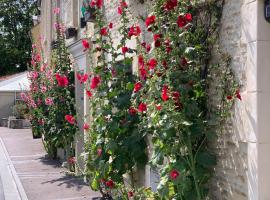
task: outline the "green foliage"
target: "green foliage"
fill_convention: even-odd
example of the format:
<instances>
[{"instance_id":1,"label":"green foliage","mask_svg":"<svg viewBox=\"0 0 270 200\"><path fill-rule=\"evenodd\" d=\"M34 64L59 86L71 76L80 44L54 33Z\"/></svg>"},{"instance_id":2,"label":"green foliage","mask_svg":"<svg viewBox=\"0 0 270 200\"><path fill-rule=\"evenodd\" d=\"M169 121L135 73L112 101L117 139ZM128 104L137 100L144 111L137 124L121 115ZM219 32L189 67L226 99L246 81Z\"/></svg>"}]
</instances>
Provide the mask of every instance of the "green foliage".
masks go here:
<instances>
[{"instance_id":1,"label":"green foliage","mask_svg":"<svg viewBox=\"0 0 270 200\"><path fill-rule=\"evenodd\" d=\"M0 0L0 56L0 75L11 73L19 71L25 71L31 58L31 47L30 32L32 25L32 17L37 11L36 4L34 0Z\"/></svg>"}]
</instances>

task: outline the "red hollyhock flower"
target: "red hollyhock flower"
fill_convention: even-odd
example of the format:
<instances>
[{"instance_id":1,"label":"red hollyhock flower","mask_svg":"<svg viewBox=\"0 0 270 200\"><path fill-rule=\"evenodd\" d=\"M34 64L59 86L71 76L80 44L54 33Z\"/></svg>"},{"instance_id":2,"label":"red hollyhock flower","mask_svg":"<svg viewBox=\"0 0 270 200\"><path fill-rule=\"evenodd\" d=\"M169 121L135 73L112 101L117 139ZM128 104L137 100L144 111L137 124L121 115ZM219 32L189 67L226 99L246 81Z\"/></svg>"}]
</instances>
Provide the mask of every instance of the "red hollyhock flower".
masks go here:
<instances>
[{"instance_id":1,"label":"red hollyhock flower","mask_svg":"<svg viewBox=\"0 0 270 200\"><path fill-rule=\"evenodd\" d=\"M238 89L235 94L236 95L236 99L237 98L240 100L242 100L242 97L240 93L240 90Z\"/></svg>"},{"instance_id":2,"label":"red hollyhock flower","mask_svg":"<svg viewBox=\"0 0 270 200\"><path fill-rule=\"evenodd\" d=\"M86 90L86 93L89 98L92 97L92 92L88 90Z\"/></svg>"},{"instance_id":3,"label":"red hollyhock flower","mask_svg":"<svg viewBox=\"0 0 270 200\"><path fill-rule=\"evenodd\" d=\"M148 53L149 53L151 49L151 45L149 43L146 47L147 54Z\"/></svg>"},{"instance_id":4,"label":"red hollyhock flower","mask_svg":"<svg viewBox=\"0 0 270 200\"><path fill-rule=\"evenodd\" d=\"M111 23L113 22L109 23L109 28L112 29L113 27L113 23Z\"/></svg>"},{"instance_id":5,"label":"red hollyhock flower","mask_svg":"<svg viewBox=\"0 0 270 200\"><path fill-rule=\"evenodd\" d=\"M139 55L138 58L139 67L140 66L144 66L144 59L143 55Z\"/></svg>"},{"instance_id":6,"label":"red hollyhock flower","mask_svg":"<svg viewBox=\"0 0 270 200\"><path fill-rule=\"evenodd\" d=\"M120 2L120 6L123 8L127 8L128 6L128 5L125 1L121 1L123 2Z\"/></svg>"},{"instance_id":7,"label":"red hollyhock flower","mask_svg":"<svg viewBox=\"0 0 270 200\"><path fill-rule=\"evenodd\" d=\"M129 48L125 46L123 47L122 48L122 53L125 54L129 51Z\"/></svg>"},{"instance_id":8,"label":"red hollyhock flower","mask_svg":"<svg viewBox=\"0 0 270 200\"><path fill-rule=\"evenodd\" d=\"M168 86L166 85L164 85L162 89L162 93L161 97L163 101L168 101L169 100L168 91Z\"/></svg>"},{"instance_id":9,"label":"red hollyhock flower","mask_svg":"<svg viewBox=\"0 0 270 200\"><path fill-rule=\"evenodd\" d=\"M128 197L133 197L134 195L135 194L131 191L128 192Z\"/></svg>"},{"instance_id":10,"label":"red hollyhock flower","mask_svg":"<svg viewBox=\"0 0 270 200\"><path fill-rule=\"evenodd\" d=\"M147 27L151 25L152 24L154 24L156 20L156 16L152 15L150 16L148 16L145 21L145 23Z\"/></svg>"},{"instance_id":11,"label":"red hollyhock flower","mask_svg":"<svg viewBox=\"0 0 270 200\"><path fill-rule=\"evenodd\" d=\"M173 169L170 173L170 178L174 180L175 180L179 177L180 173L178 171L174 169L174 171Z\"/></svg>"},{"instance_id":12,"label":"red hollyhock flower","mask_svg":"<svg viewBox=\"0 0 270 200\"><path fill-rule=\"evenodd\" d=\"M228 97L227 95L227 100L232 100L233 98L233 97L229 95Z\"/></svg>"},{"instance_id":13,"label":"red hollyhock flower","mask_svg":"<svg viewBox=\"0 0 270 200\"><path fill-rule=\"evenodd\" d=\"M157 48L161 46L161 44L160 40L156 40L154 43L154 46Z\"/></svg>"},{"instance_id":14,"label":"red hollyhock flower","mask_svg":"<svg viewBox=\"0 0 270 200\"><path fill-rule=\"evenodd\" d=\"M92 89L96 89L98 85L99 85L101 81L100 77L96 76L92 78L94 79L91 80L91 82L90 88Z\"/></svg>"},{"instance_id":15,"label":"red hollyhock flower","mask_svg":"<svg viewBox=\"0 0 270 200\"><path fill-rule=\"evenodd\" d=\"M138 36L142 33L141 32L140 26L131 26L129 30L128 35L130 37L134 36Z\"/></svg>"},{"instance_id":16,"label":"red hollyhock flower","mask_svg":"<svg viewBox=\"0 0 270 200\"><path fill-rule=\"evenodd\" d=\"M90 7L92 7L93 8L96 4L95 0L92 0L90 3Z\"/></svg>"},{"instance_id":17,"label":"red hollyhock flower","mask_svg":"<svg viewBox=\"0 0 270 200\"><path fill-rule=\"evenodd\" d=\"M192 15L190 13L186 13L183 17L182 15L179 16L177 21L178 27L182 28L182 27L186 26L186 24L192 21Z\"/></svg>"},{"instance_id":18,"label":"red hollyhock flower","mask_svg":"<svg viewBox=\"0 0 270 200\"><path fill-rule=\"evenodd\" d=\"M138 111L141 112L147 111L147 105L144 103L140 103L138 107Z\"/></svg>"},{"instance_id":19,"label":"red hollyhock flower","mask_svg":"<svg viewBox=\"0 0 270 200\"><path fill-rule=\"evenodd\" d=\"M175 100L175 101L179 99L180 97L180 93L178 91L174 91L173 93L172 91L173 100Z\"/></svg>"},{"instance_id":20,"label":"red hollyhock flower","mask_svg":"<svg viewBox=\"0 0 270 200\"><path fill-rule=\"evenodd\" d=\"M57 73L55 76L58 83L58 86L63 87L64 87L68 86L69 82L66 76L65 75L61 76Z\"/></svg>"},{"instance_id":21,"label":"red hollyhock flower","mask_svg":"<svg viewBox=\"0 0 270 200\"><path fill-rule=\"evenodd\" d=\"M100 33L102 36L107 36L108 34L108 32L107 27L103 27L105 28L101 28Z\"/></svg>"},{"instance_id":22,"label":"red hollyhock flower","mask_svg":"<svg viewBox=\"0 0 270 200\"><path fill-rule=\"evenodd\" d=\"M77 73L77 78L80 82L81 84L86 82L88 79L88 75L86 74L83 75L79 73Z\"/></svg>"},{"instance_id":23,"label":"red hollyhock flower","mask_svg":"<svg viewBox=\"0 0 270 200\"><path fill-rule=\"evenodd\" d=\"M123 11L121 7L118 7L118 14L122 15L123 13Z\"/></svg>"},{"instance_id":24,"label":"red hollyhock flower","mask_svg":"<svg viewBox=\"0 0 270 200\"><path fill-rule=\"evenodd\" d=\"M76 162L76 158L74 157L69 157L68 159L68 163L71 164L75 164Z\"/></svg>"},{"instance_id":25,"label":"red hollyhock flower","mask_svg":"<svg viewBox=\"0 0 270 200\"><path fill-rule=\"evenodd\" d=\"M89 49L90 47L90 46L89 42L85 39L83 39L82 42L82 44L85 50Z\"/></svg>"},{"instance_id":26,"label":"red hollyhock flower","mask_svg":"<svg viewBox=\"0 0 270 200\"><path fill-rule=\"evenodd\" d=\"M162 38L162 34L155 34L153 35L154 41L156 41Z\"/></svg>"},{"instance_id":27,"label":"red hollyhock flower","mask_svg":"<svg viewBox=\"0 0 270 200\"><path fill-rule=\"evenodd\" d=\"M139 91L142 87L142 83L138 82L136 83L135 83L134 87L134 91L135 93Z\"/></svg>"},{"instance_id":28,"label":"red hollyhock flower","mask_svg":"<svg viewBox=\"0 0 270 200\"><path fill-rule=\"evenodd\" d=\"M130 107L129 110L129 114L133 116L137 114L137 110L133 107Z\"/></svg>"},{"instance_id":29,"label":"red hollyhock flower","mask_svg":"<svg viewBox=\"0 0 270 200\"><path fill-rule=\"evenodd\" d=\"M151 58L148 62L147 65L148 65L150 69L154 69L157 65L157 60L155 58Z\"/></svg>"},{"instance_id":30,"label":"red hollyhock flower","mask_svg":"<svg viewBox=\"0 0 270 200\"><path fill-rule=\"evenodd\" d=\"M75 118L71 115L66 115L65 118L65 120L69 122L70 124L74 125L76 122Z\"/></svg>"},{"instance_id":31,"label":"red hollyhock flower","mask_svg":"<svg viewBox=\"0 0 270 200\"><path fill-rule=\"evenodd\" d=\"M89 124L85 123L84 124L83 126L84 130L89 130L90 127Z\"/></svg>"},{"instance_id":32,"label":"red hollyhock flower","mask_svg":"<svg viewBox=\"0 0 270 200\"><path fill-rule=\"evenodd\" d=\"M167 1L164 6L164 8L166 11L170 11L174 9L176 6L177 8L178 3L177 0L167 0Z\"/></svg>"},{"instance_id":33,"label":"red hollyhock flower","mask_svg":"<svg viewBox=\"0 0 270 200\"><path fill-rule=\"evenodd\" d=\"M107 182L106 180L105 185L111 189L114 187L114 182L111 180L108 181Z\"/></svg>"},{"instance_id":34,"label":"red hollyhock flower","mask_svg":"<svg viewBox=\"0 0 270 200\"><path fill-rule=\"evenodd\" d=\"M185 18L187 22L191 22L192 20L192 14L190 13L186 13L185 16Z\"/></svg>"},{"instance_id":35,"label":"red hollyhock flower","mask_svg":"<svg viewBox=\"0 0 270 200\"><path fill-rule=\"evenodd\" d=\"M162 108L162 106L160 105L156 105L156 109L160 111Z\"/></svg>"},{"instance_id":36,"label":"red hollyhock flower","mask_svg":"<svg viewBox=\"0 0 270 200\"><path fill-rule=\"evenodd\" d=\"M181 60L181 65L184 67L188 65L188 62L186 58L184 57L182 57Z\"/></svg>"},{"instance_id":37,"label":"red hollyhock flower","mask_svg":"<svg viewBox=\"0 0 270 200\"><path fill-rule=\"evenodd\" d=\"M96 4L99 9L102 8L103 2L103 0L96 0Z\"/></svg>"}]
</instances>

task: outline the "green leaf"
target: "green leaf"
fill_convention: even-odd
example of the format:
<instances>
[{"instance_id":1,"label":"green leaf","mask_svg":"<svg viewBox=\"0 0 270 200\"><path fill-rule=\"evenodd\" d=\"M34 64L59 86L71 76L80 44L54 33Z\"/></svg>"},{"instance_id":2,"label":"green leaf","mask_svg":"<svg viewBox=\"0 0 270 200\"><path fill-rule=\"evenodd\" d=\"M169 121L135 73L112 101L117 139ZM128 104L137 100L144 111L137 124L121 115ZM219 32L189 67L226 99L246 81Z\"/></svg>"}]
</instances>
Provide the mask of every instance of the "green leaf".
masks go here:
<instances>
[{"instance_id":1,"label":"green leaf","mask_svg":"<svg viewBox=\"0 0 270 200\"><path fill-rule=\"evenodd\" d=\"M208 152L199 152L197 155L197 157L196 162L200 164L205 167L211 167L216 165L216 159L215 155L212 154Z\"/></svg>"}]
</instances>

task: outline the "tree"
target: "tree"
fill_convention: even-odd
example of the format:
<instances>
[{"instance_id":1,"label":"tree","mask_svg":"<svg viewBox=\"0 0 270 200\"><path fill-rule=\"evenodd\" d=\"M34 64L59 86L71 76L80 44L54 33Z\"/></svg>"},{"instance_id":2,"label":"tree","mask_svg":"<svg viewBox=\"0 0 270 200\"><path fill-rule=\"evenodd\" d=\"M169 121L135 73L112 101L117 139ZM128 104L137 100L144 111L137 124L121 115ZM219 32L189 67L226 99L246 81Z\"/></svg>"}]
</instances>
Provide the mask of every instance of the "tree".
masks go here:
<instances>
[{"instance_id":1,"label":"tree","mask_svg":"<svg viewBox=\"0 0 270 200\"><path fill-rule=\"evenodd\" d=\"M24 71L26 70L31 57L31 41L30 32L32 25L32 17L35 13L37 8L34 0L0 0L0 63L0 75L12 73L19 71Z\"/></svg>"}]
</instances>

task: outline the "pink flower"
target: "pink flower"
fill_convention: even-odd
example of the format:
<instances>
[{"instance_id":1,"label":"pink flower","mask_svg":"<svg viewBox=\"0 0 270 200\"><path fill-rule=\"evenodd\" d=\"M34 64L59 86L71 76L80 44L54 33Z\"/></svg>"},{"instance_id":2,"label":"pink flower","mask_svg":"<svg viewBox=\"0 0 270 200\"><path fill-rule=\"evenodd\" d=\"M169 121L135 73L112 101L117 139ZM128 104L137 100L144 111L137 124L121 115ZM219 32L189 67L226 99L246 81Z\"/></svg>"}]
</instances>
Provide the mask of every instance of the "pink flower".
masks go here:
<instances>
[{"instance_id":1,"label":"pink flower","mask_svg":"<svg viewBox=\"0 0 270 200\"><path fill-rule=\"evenodd\" d=\"M74 157L69 157L68 159L68 163L73 165L74 164L76 163L76 158Z\"/></svg>"},{"instance_id":2,"label":"pink flower","mask_svg":"<svg viewBox=\"0 0 270 200\"><path fill-rule=\"evenodd\" d=\"M85 131L86 129L86 131L89 130L90 127L89 124L86 123L85 122L83 127Z\"/></svg>"},{"instance_id":3,"label":"pink flower","mask_svg":"<svg viewBox=\"0 0 270 200\"><path fill-rule=\"evenodd\" d=\"M76 122L75 118L71 115L66 115L65 118L65 120L69 122L70 124L74 125Z\"/></svg>"},{"instance_id":4,"label":"pink flower","mask_svg":"<svg viewBox=\"0 0 270 200\"><path fill-rule=\"evenodd\" d=\"M128 35L130 37L134 36L138 36L142 33L141 32L140 26L131 26L129 30Z\"/></svg>"},{"instance_id":5,"label":"pink flower","mask_svg":"<svg viewBox=\"0 0 270 200\"><path fill-rule=\"evenodd\" d=\"M42 86L41 88L41 92L44 93L47 91L47 87L46 86Z\"/></svg>"},{"instance_id":6,"label":"pink flower","mask_svg":"<svg viewBox=\"0 0 270 200\"><path fill-rule=\"evenodd\" d=\"M172 180L176 180L180 174L177 170L173 169L175 170L172 170L170 173L170 177Z\"/></svg>"},{"instance_id":7,"label":"pink flower","mask_svg":"<svg viewBox=\"0 0 270 200\"><path fill-rule=\"evenodd\" d=\"M123 11L121 7L118 7L118 14L122 15L123 13Z\"/></svg>"},{"instance_id":8,"label":"pink flower","mask_svg":"<svg viewBox=\"0 0 270 200\"><path fill-rule=\"evenodd\" d=\"M53 8L53 13L55 14L59 14L60 12L60 8L56 7L57 8Z\"/></svg>"},{"instance_id":9,"label":"pink flower","mask_svg":"<svg viewBox=\"0 0 270 200\"><path fill-rule=\"evenodd\" d=\"M83 74L83 75L79 73L77 73L77 78L80 82L81 84L85 83L88 79L88 75L87 74Z\"/></svg>"},{"instance_id":10,"label":"pink flower","mask_svg":"<svg viewBox=\"0 0 270 200\"><path fill-rule=\"evenodd\" d=\"M102 154L102 150L103 149L99 148L97 150L97 155L100 157Z\"/></svg>"},{"instance_id":11,"label":"pink flower","mask_svg":"<svg viewBox=\"0 0 270 200\"><path fill-rule=\"evenodd\" d=\"M135 194L131 191L128 192L128 197L133 197L134 195Z\"/></svg>"},{"instance_id":12,"label":"pink flower","mask_svg":"<svg viewBox=\"0 0 270 200\"><path fill-rule=\"evenodd\" d=\"M45 100L45 104L48 106L54 105L52 104L54 103L52 98L46 98Z\"/></svg>"},{"instance_id":13,"label":"pink flower","mask_svg":"<svg viewBox=\"0 0 270 200\"><path fill-rule=\"evenodd\" d=\"M236 99L237 98L240 100L242 100L242 97L240 93L240 90L238 89L235 94L236 95Z\"/></svg>"}]
</instances>

